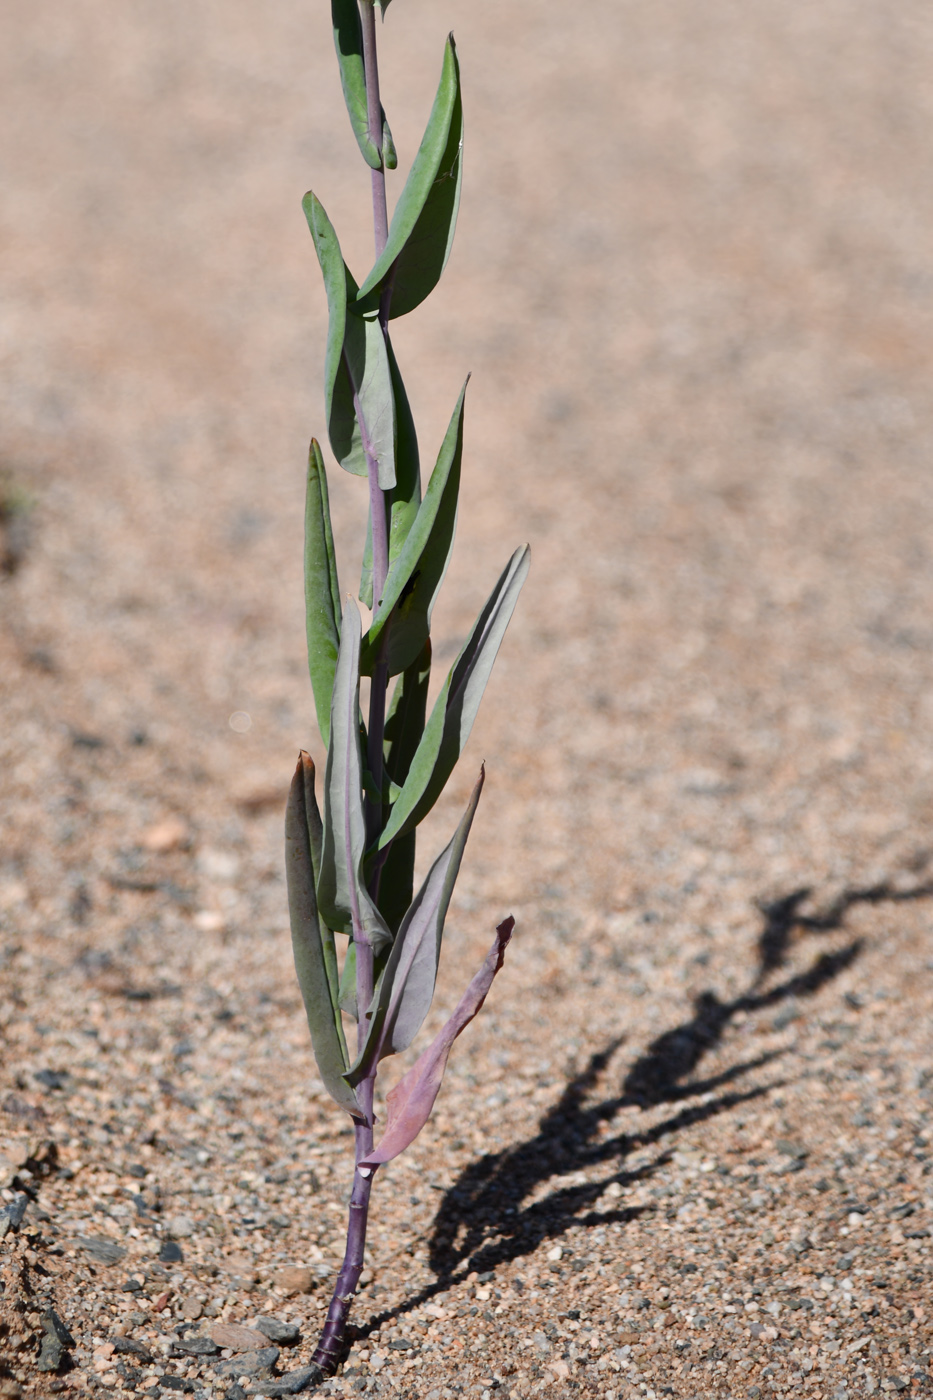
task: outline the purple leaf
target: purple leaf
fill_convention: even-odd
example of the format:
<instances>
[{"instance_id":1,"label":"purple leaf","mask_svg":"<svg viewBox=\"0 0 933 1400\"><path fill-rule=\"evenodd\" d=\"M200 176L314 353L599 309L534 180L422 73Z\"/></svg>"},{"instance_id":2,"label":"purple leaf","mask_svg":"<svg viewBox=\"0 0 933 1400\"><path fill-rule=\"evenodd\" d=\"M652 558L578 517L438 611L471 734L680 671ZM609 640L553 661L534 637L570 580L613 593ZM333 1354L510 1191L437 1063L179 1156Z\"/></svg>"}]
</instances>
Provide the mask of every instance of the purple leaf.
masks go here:
<instances>
[{"instance_id":1,"label":"purple leaf","mask_svg":"<svg viewBox=\"0 0 933 1400\"><path fill-rule=\"evenodd\" d=\"M495 976L503 964L505 951L513 931L514 920L511 916L497 927L495 940L481 968L472 980L453 1014L435 1038L403 1078L387 1095L387 1128L379 1144L358 1166L369 1170L396 1157L412 1143L428 1120L440 1088L453 1042L481 1008Z\"/></svg>"}]
</instances>

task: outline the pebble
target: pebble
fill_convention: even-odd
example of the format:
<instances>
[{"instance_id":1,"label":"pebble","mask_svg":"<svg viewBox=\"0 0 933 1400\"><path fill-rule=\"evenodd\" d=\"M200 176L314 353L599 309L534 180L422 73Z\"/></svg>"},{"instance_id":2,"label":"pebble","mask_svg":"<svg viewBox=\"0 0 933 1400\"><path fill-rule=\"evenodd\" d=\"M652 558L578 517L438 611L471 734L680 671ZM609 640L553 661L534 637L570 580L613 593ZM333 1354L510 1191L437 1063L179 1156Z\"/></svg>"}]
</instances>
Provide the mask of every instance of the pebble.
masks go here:
<instances>
[{"instance_id":1,"label":"pebble","mask_svg":"<svg viewBox=\"0 0 933 1400\"><path fill-rule=\"evenodd\" d=\"M247 1352L216 1362L213 1369L217 1375L238 1378L246 1377L258 1379L270 1373L277 1361L280 1353L278 1347L270 1346L255 1351Z\"/></svg>"},{"instance_id":2,"label":"pebble","mask_svg":"<svg viewBox=\"0 0 933 1400\"><path fill-rule=\"evenodd\" d=\"M248 1352L261 1349L269 1338L269 1334L264 1329L258 1330L235 1324L217 1323L210 1328L210 1339L221 1348L229 1349L235 1352Z\"/></svg>"},{"instance_id":3,"label":"pebble","mask_svg":"<svg viewBox=\"0 0 933 1400\"><path fill-rule=\"evenodd\" d=\"M165 854L184 847L189 843L189 835L186 823L179 818L173 817L162 820L148 828L141 834L140 843L143 849L155 854Z\"/></svg>"},{"instance_id":4,"label":"pebble","mask_svg":"<svg viewBox=\"0 0 933 1400\"><path fill-rule=\"evenodd\" d=\"M273 1343L290 1345L297 1343L300 1339L300 1329L298 1323L286 1323L269 1316L259 1316L254 1323L254 1327Z\"/></svg>"},{"instance_id":5,"label":"pebble","mask_svg":"<svg viewBox=\"0 0 933 1400\"><path fill-rule=\"evenodd\" d=\"M114 1332L110 1339L113 1350L119 1354L134 1355L146 1364L152 1364L153 1357L145 1345L134 1339Z\"/></svg>"},{"instance_id":6,"label":"pebble","mask_svg":"<svg viewBox=\"0 0 933 1400\"><path fill-rule=\"evenodd\" d=\"M165 1240L160 1249L158 1258L161 1263L180 1263L184 1261L184 1255L181 1246L174 1240Z\"/></svg>"},{"instance_id":7,"label":"pebble","mask_svg":"<svg viewBox=\"0 0 933 1400\"><path fill-rule=\"evenodd\" d=\"M96 1263L111 1266L121 1261L126 1256L126 1249L112 1240L99 1237L80 1237L78 1243L84 1253Z\"/></svg>"},{"instance_id":8,"label":"pebble","mask_svg":"<svg viewBox=\"0 0 933 1400\"><path fill-rule=\"evenodd\" d=\"M290 1295L311 1293L313 1286L313 1276L310 1269L298 1266L285 1266L276 1270L273 1275L273 1281L276 1287Z\"/></svg>"},{"instance_id":9,"label":"pebble","mask_svg":"<svg viewBox=\"0 0 933 1400\"><path fill-rule=\"evenodd\" d=\"M264 1382L261 1389L254 1390L249 1394L273 1397L295 1394L305 1389L318 1368L307 1366L285 1374L276 1380ZM227 1396L231 1393L228 1389Z\"/></svg>"},{"instance_id":10,"label":"pebble","mask_svg":"<svg viewBox=\"0 0 933 1400\"><path fill-rule=\"evenodd\" d=\"M190 1216L183 1214L170 1217L166 1222L167 1232L175 1239L182 1239L191 1237L195 1232L195 1223Z\"/></svg>"},{"instance_id":11,"label":"pebble","mask_svg":"<svg viewBox=\"0 0 933 1400\"><path fill-rule=\"evenodd\" d=\"M221 1348L210 1336L199 1335L199 1336L179 1338L173 1342L174 1350L192 1356L213 1356L218 1354Z\"/></svg>"}]
</instances>

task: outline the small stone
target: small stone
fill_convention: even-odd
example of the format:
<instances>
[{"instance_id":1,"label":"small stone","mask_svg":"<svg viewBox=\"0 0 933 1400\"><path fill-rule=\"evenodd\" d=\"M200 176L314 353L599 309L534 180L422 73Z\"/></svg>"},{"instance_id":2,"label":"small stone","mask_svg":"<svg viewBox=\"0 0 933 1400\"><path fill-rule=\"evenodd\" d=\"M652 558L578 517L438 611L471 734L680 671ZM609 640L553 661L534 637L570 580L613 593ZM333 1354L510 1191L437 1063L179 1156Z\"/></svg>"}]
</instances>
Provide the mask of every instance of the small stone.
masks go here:
<instances>
[{"instance_id":1,"label":"small stone","mask_svg":"<svg viewBox=\"0 0 933 1400\"><path fill-rule=\"evenodd\" d=\"M184 1255L181 1247L175 1240L166 1240L162 1245L159 1252L158 1258L160 1263L181 1263L184 1259Z\"/></svg>"},{"instance_id":2,"label":"small stone","mask_svg":"<svg viewBox=\"0 0 933 1400\"><path fill-rule=\"evenodd\" d=\"M286 1266L276 1270L273 1276L273 1284L288 1295L307 1294L311 1292L313 1287L313 1277L310 1268L298 1266Z\"/></svg>"},{"instance_id":3,"label":"small stone","mask_svg":"<svg viewBox=\"0 0 933 1400\"><path fill-rule=\"evenodd\" d=\"M12 1201L5 1205L0 1213L0 1238L10 1229L17 1231L23 1220L30 1199L23 1193L15 1195Z\"/></svg>"},{"instance_id":4,"label":"small stone","mask_svg":"<svg viewBox=\"0 0 933 1400\"><path fill-rule=\"evenodd\" d=\"M139 1180L145 1179L147 1175L147 1169L141 1164L135 1163L129 1165L126 1169L127 1175Z\"/></svg>"},{"instance_id":5,"label":"small stone","mask_svg":"<svg viewBox=\"0 0 933 1400\"><path fill-rule=\"evenodd\" d=\"M394 1338L388 1344L390 1349L402 1351L411 1349L412 1343L408 1338L400 1337Z\"/></svg>"},{"instance_id":6,"label":"small stone","mask_svg":"<svg viewBox=\"0 0 933 1400\"><path fill-rule=\"evenodd\" d=\"M153 1357L144 1344L139 1342L134 1339L118 1335L112 1335L110 1341L114 1350L118 1354L134 1356L145 1365L153 1364Z\"/></svg>"},{"instance_id":7,"label":"small stone","mask_svg":"<svg viewBox=\"0 0 933 1400\"><path fill-rule=\"evenodd\" d=\"M67 1087L71 1079L71 1075L66 1071L56 1071L45 1069L35 1073L33 1077L42 1087L49 1091L61 1091Z\"/></svg>"},{"instance_id":8,"label":"small stone","mask_svg":"<svg viewBox=\"0 0 933 1400\"><path fill-rule=\"evenodd\" d=\"M227 1400L246 1400L246 1391L239 1384L234 1384L229 1387L225 1393Z\"/></svg>"},{"instance_id":9,"label":"small stone","mask_svg":"<svg viewBox=\"0 0 933 1400\"><path fill-rule=\"evenodd\" d=\"M159 1379L160 1388L181 1391L193 1392L195 1388L195 1384L193 1380L186 1377L182 1377L168 1374L164 1374Z\"/></svg>"},{"instance_id":10,"label":"small stone","mask_svg":"<svg viewBox=\"0 0 933 1400\"><path fill-rule=\"evenodd\" d=\"M60 1368L65 1355L65 1349L54 1335L46 1333L42 1340L36 1364L37 1368L40 1372L57 1372Z\"/></svg>"},{"instance_id":11,"label":"small stone","mask_svg":"<svg viewBox=\"0 0 933 1400\"><path fill-rule=\"evenodd\" d=\"M175 1239L182 1239L191 1237L195 1232L195 1223L190 1216L181 1214L169 1218L166 1223L167 1233Z\"/></svg>"},{"instance_id":12,"label":"small stone","mask_svg":"<svg viewBox=\"0 0 933 1400\"><path fill-rule=\"evenodd\" d=\"M181 819L174 817L164 820L148 828L142 835L140 842L142 848L156 854L164 854L181 848L189 844L188 828Z\"/></svg>"},{"instance_id":13,"label":"small stone","mask_svg":"<svg viewBox=\"0 0 933 1400\"><path fill-rule=\"evenodd\" d=\"M273 1317L261 1316L254 1321L254 1327L273 1343L291 1345L297 1343L300 1339L300 1329L297 1323L285 1323Z\"/></svg>"},{"instance_id":14,"label":"small stone","mask_svg":"<svg viewBox=\"0 0 933 1400\"><path fill-rule=\"evenodd\" d=\"M97 1237L80 1237L77 1242L86 1255L96 1262L108 1266L116 1264L126 1256L126 1250L114 1241L109 1239Z\"/></svg>"},{"instance_id":15,"label":"small stone","mask_svg":"<svg viewBox=\"0 0 933 1400\"><path fill-rule=\"evenodd\" d=\"M217 1323L210 1328L210 1337L219 1347L229 1349L235 1352L249 1352L262 1349L268 1338L262 1331L235 1324Z\"/></svg>"},{"instance_id":16,"label":"small stone","mask_svg":"<svg viewBox=\"0 0 933 1400\"><path fill-rule=\"evenodd\" d=\"M279 1379L263 1382L261 1388L249 1393L273 1398L274 1397L295 1394L305 1389L314 1376L319 1373L319 1368L314 1366L307 1366L285 1374ZM231 1390L227 1390L227 1397L231 1396Z\"/></svg>"},{"instance_id":17,"label":"small stone","mask_svg":"<svg viewBox=\"0 0 933 1400\"><path fill-rule=\"evenodd\" d=\"M250 1379L260 1379L270 1374L279 1356L279 1348L272 1346L257 1350L243 1353L215 1363L214 1370L217 1375L230 1376L238 1380L243 1377Z\"/></svg>"},{"instance_id":18,"label":"small stone","mask_svg":"<svg viewBox=\"0 0 933 1400\"><path fill-rule=\"evenodd\" d=\"M75 1340L68 1328L54 1309L49 1308L42 1315L40 1321L42 1328L46 1335L54 1338L63 1347L69 1349L76 1347Z\"/></svg>"},{"instance_id":19,"label":"small stone","mask_svg":"<svg viewBox=\"0 0 933 1400\"><path fill-rule=\"evenodd\" d=\"M201 1302L193 1298L186 1298L182 1304L181 1309L181 1314L185 1319L192 1320L197 1320L202 1316L203 1308Z\"/></svg>"},{"instance_id":20,"label":"small stone","mask_svg":"<svg viewBox=\"0 0 933 1400\"><path fill-rule=\"evenodd\" d=\"M220 1348L210 1336L200 1335L192 1337L180 1338L173 1342L175 1351L192 1356L213 1356L219 1354Z\"/></svg>"}]
</instances>

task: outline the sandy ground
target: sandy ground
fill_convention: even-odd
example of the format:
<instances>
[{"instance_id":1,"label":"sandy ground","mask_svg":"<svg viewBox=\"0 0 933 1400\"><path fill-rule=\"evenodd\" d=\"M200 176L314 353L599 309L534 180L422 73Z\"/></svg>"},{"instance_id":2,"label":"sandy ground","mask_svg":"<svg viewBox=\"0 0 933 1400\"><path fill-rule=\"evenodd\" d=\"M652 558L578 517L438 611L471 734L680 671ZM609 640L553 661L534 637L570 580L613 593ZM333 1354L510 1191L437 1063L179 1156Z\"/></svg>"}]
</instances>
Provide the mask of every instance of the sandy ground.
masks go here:
<instances>
[{"instance_id":1,"label":"sandy ground","mask_svg":"<svg viewBox=\"0 0 933 1400\"><path fill-rule=\"evenodd\" d=\"M468 122L464 200L455 253L438 293L398 329L397 348L429 461L467 369L472 370L458 551L434 631L448 660L514 544L531 539L534 566L466 757L425 832L422 865L450 829L483 757L490 774L451 917L433 1024L439 1024L508 911L518 930L483 1017L459 1041L438 1112L412 1152L380 1175L355 1347L330 1393L396 1396L849 1397L929 1389L933 1199L933 873L932 238L933 13L921 0L585 0L397 0L382 31L384 96L405 168L429 109L446 29L457 32ZM350 1138L317 1084L290 959L282 869L282 799L299 746L319 755L303 650L301 524L306 439L320 432L324 296L298 201L314 185L360 277L370 260L367 180L342 111L324 2L7 0L1 52L0 479L0 909L3 1037L0 1394L265 1393L308 1360L341 1247ZM360 482L331 476L344 585L353 587L365 507ZM263 1317L298 1326L298 1344L260 1345L213 1329Z\"/></svg>"}]
</instances>

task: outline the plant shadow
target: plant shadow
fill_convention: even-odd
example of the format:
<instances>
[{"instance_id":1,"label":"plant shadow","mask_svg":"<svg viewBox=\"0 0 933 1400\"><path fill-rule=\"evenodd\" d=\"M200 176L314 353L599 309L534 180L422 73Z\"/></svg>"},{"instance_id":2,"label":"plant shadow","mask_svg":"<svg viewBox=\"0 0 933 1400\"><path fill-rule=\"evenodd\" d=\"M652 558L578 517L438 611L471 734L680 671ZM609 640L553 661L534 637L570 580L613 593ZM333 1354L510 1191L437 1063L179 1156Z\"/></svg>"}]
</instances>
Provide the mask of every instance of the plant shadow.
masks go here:
<instances>
[{"instance_id":1,"label":"plant shadow","mask_svg":"<svg viewBox=\"0 0 933 1400\"><path fill-rule=\"evenodd\" d=\"M559 1240L571 1227L629 1222L654 1206L634 1206L595 1210L612 1182L624 1190L651 1178L671 1157L672 1141L683 1130L758 1099L784 1082L776 1080L739 1089L737 1081L777 1060L782 1052L763 1054L706 1077L696 1075L704 1057L714 1050L738 1012L751 1013L815 995L856 961L864 945L857 937L835 951L821 951L808 969L766 986L783 969L796 938L842 930L848 912L858 905L919 900L933 895L933 881L904 890L884 882L868 887L847 889L822 912L804 912L813 892L805 887L758 907L764 923L757 941L756 968L745 993L724 1001L710 988L696 996L691 1019L658 1036L627 1071L618 1093L590 1101L624 1039L620 1035L592 1055L584 1069L569 1081L556 1104L543 1115L533 1138L500 1152L488 1153L467 1165L445 1194L435 1218L429 1242L429 1263L436 1280L400 1306L374 1317L356 1332L363 1337L391 1316L411 1310L471 1271L487 1272L534 1252L546 1240ZM679 1108L644 1129L604 1136L604 1127L624 1108L647 1110L668 1104ZM552 1178L587 1172L602 1165L611 1169L597 1179L560 1185L541 1198L540 1189ZM625 1166L634 1152L657 1148L656 1156L639 1166Z\"/></svg>"}]
</instances>

